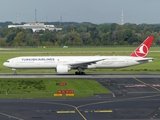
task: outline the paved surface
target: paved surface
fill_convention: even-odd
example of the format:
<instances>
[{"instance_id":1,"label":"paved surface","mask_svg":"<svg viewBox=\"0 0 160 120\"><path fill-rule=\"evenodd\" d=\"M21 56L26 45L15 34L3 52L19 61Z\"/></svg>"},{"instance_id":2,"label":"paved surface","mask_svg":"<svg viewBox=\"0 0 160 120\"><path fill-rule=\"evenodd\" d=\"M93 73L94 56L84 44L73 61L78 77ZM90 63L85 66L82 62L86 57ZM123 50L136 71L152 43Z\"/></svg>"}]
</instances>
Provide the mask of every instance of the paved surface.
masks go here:
<instances>
[{"instance_id":1,"label":"paved surface","mask_svg":"<svg viewBox=\"0 0 160 120\"><path fill-rule=\"evenodd\" d=\"M107 119L112 120L137 119L143 119L147 120L154 119L160 120L160 88L159 86L160 82L160 78L156 77L148 77L142 76L136 77L132 75L132 77L128 78L123 75L125 78L113 78L113 75L110 79L109 77L105 78L104 77L100 78L95 77L94 80L96 80L105 87L109 89L112 93L112 95L96 94L91 98L75 99L77 98L63 99L56 98L54 99L0 99L0 119L5 120L54 120L52 119L59 120L86 120L84 119L91 120L105 120ZM158 86L155 87L154 88L153 84Z\"/></svg>"},{"instance_id":2,"label":"paved surface","mask_svg":"<svg viewBox=\"0 0 160 120\"><path fill-rule=\"evenodd\" d=\"M104 74L91 74L83 75L67 74L19 74L15 75L11 74L0 74L0 78L88 78L92 79L95 78L134 78L132 77L141 78L160 78L160 74L145 74L141 75L133 74L127 75L129 74L106 74L108 75Z\"/></svg>"}]
</instances>

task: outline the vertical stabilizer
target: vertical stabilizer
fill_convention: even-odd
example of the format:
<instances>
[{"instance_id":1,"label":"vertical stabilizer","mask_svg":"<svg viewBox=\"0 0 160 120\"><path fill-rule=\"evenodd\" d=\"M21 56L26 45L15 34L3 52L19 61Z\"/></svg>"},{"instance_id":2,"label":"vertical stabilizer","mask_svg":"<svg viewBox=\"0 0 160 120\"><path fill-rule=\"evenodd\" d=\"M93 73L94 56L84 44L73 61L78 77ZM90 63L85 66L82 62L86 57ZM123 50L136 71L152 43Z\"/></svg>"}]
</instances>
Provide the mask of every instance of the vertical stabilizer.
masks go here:
<instances>
[{"instance_id":1,"label":"vertical stabilizer","mask_svg":"<svg viewBox=\"0 0 160 120\"><path fill-rule=\"evenodd\" d=\"M144 57L144 59L147 55L152 42L154 37L152 36L150 36L142 43L141 44L131 55L131 56L136 57Z\"/></svg>"}]
</instances>

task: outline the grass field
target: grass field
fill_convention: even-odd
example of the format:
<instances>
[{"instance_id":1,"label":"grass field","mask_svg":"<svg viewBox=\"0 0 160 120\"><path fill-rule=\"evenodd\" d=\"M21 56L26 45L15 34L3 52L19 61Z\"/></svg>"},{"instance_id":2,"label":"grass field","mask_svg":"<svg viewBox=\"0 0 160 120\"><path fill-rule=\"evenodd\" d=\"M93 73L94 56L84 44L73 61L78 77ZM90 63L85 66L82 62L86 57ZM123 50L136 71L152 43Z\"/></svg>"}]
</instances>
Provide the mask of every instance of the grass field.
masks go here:
<instances>
[{"instance_id":1,"label":"grass field","mask_svg":"<svg viewBox=\"0 0 160 120\"><path fill-rule=\"evenodd\" d=\"M108 90L96 81L92 80L78 79L53 79L49 78L45 79L41 78L35 78L31 79L23 78L18 78L14 79L10 78L6 78L4 79L0 79L0 98L53 98L55 93L57 93L57 90L74 90L74 93L75 97L86 97L93 96L93 94L110 94L110 91ZM68 84L65 86L61 86L55 84L60 82L65 82ZM61 97L65 97L65 93L64 95Z\"/></svg>"},{"instance_id":2,"label":"grass field","mask_svg":"<svg viewBox=\"0 0 160 120\"><path fill-rule=\"evenodd\" d=\"M0 52L43 52L54 53L73 52L71 53L78 52L101 52L112 51L110 52L115 51L130 51L130 52L134 51L137 47L137 46L133 47L78 47L64 48L60 47L44 48L2 48L1 47ZM156 50L160 51L160 47L152 47L151 46L150 51L158 51Z\"/></svg>"},{"instance_id":3,"label":"grass field","mask_svg":"<svg viewBox=\"0 0 160 120\"><path fill-rule=\"evenodd\" d=\"M110 56L114 56L112 55L119 56L129 56L133 51L136 47L107 47L109 48L101 47L96 47L94 48L66 48L68 49L60 48L31 48L25 49L7 50L0 50L0 57L1 55L0 64L0 73L12 73L14 72L10 69L3 66L3 64L7 59L20 56L93 56L97 55ZM151 49L147 57L152 57L154 58L154 62L140 65L131 67L113 70L111 69L97 69L85 70L86 73L121 73L141 73L141 72L145 73L156 72L160 72L160 67L159 69L160 63L160 47L151 47ZM55 70L51 69L47 70L17 70L18 74L23 73L55 73ZM70 73L74 73L76 71L70 71Z\"/></svg>"}]
</instances>

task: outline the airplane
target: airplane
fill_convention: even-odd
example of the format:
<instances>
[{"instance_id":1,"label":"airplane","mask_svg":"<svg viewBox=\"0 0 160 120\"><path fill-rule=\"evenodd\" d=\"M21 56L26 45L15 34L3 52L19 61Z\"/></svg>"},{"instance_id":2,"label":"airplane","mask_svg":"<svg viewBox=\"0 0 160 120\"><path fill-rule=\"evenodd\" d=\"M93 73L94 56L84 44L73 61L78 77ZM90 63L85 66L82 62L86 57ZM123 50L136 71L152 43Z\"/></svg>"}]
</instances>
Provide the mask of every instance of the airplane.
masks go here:
<instances>
[{"instance_id":1,"label":"airplane","mask_svg":"<svg viewBox=\"0 0 160 120\"><path fill-rule=\"evenodd\" d=\"M55 69L55 70L58 74L62 74L67 73L71 70L79 70L74 73L77 75L85 75L85 72L82 72L86 69L113 69L122 68L126 67L133 66L153 61L153 58L146 58L147 55L152 42L154 37L153 36L149 36L143 43L141 43L139 47L129 56L25 56L12 58L3 63L3 65L7 67L12 69L14 72L14 74L18 74L16 73L16 69Z\"/></svg>"}]
</instances>

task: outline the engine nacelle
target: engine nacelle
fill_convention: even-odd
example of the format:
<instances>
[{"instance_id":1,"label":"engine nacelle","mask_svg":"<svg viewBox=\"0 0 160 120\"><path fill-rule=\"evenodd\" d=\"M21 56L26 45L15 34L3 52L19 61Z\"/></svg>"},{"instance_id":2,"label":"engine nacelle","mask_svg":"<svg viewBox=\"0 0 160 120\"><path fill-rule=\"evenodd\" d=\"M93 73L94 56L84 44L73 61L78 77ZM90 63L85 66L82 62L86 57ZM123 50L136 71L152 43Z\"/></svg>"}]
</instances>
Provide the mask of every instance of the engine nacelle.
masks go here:
<instances>
[{"instance_id":1,"label":"engine nacelle","mask_svg":"<svg viewBox=\"0 0 160 120\"><path fill-rule=\"evenodd\" d=\"M67 72L71 70L71 69L69 65L65 65L61 64L59 65L57 65L56 69L55 69L57 73L69 73Z\"/></svg>"}]
</instances>

